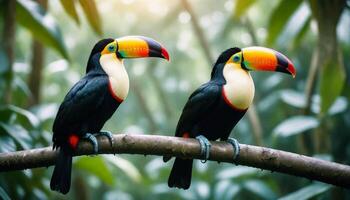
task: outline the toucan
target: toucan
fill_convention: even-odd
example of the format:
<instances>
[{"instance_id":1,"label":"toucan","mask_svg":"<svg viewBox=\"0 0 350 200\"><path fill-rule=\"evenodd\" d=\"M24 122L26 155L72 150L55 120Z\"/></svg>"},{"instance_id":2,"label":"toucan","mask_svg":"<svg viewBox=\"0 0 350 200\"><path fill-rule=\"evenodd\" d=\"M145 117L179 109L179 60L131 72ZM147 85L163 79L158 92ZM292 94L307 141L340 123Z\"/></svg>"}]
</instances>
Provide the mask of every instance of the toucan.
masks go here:
<instances>
[{"instance_id":1,"label":"toucan","mask_svg":"<svg viewBox=\"0 0 350 200\"><path fill-rule=\"evenodd\" d=\"M158 57L169 60L169 55L167 51L161 44L150 38L139 36L127 36L116 39L109 38L101 40L94 45L88 60L85 76L74 85L67 94L60 106L53 125L53 149L58 149L59 151L54 170L51 178L50 189L65 194L69 192L71 180L72 156L77 147L80 140L85 139L89 140L92 144L95 153L98 154L98 145L96 136L101 135L107 136L112 146L113 144L113 138L110 132L101 130L105 123L113 114L119 106L127 97L129 89L129 80L128 75L122 60L129 58Z\"/></svg>"},{"instance_id":2,"label":"toucan","mask_svg":"<svg viewBox=\"0 0 350 200\"><path fill-rule=\"evenodd\" d=\"M254 70L275 71L289 74L295 77L296 71L292 62L284 55L272 49L261 47L248 47L242 49L235 47L226 50L219 56L212 70L210 80L192 93L184 107L176 128L175 136L186 138L197 138L200 144L202 157L205 161L209 158L210 146L209 140L220 140L229 142L234 147L234 155L233 160L236 159L239 153L239 143L233 138L228 138L232 130L244 115L251 104L255 93L255 87L250 72ZM168 180L168 186L186 189L190 187L192 172L193 159L176 158ZM166 163L172 157L164 156L163 159Z\"/></svg>"}]
</instances>

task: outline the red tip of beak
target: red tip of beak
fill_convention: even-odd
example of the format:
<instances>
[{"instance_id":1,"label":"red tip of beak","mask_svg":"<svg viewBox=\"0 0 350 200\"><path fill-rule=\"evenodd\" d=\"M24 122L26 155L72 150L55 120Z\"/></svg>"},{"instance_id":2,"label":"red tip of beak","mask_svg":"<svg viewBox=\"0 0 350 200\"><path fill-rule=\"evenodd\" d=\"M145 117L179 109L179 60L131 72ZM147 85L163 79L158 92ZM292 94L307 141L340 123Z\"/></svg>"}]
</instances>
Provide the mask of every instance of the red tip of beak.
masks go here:
<instances>
[{"instance_id":1,"label":"red tip of beak","mask_svg":"<svg viewBox=\"0 0 350 200\"><path fill-rule=\"evenodd\" d=\"M296 75L296 71L294 66L292 62L288 61L288 65L287 69L291 74L294 79Z\"/></svg>"},{"instance_id":2,"label":"red tip of beak","mask_svg":"<svg viewBox=\"0 0 350 200\"><path fill-rule=\"evenodd\" d=\"M164 58L169 61L170 61L169 55L166 49L162 47L161 49L161 53Z\"/></svg>"}]
</instances>

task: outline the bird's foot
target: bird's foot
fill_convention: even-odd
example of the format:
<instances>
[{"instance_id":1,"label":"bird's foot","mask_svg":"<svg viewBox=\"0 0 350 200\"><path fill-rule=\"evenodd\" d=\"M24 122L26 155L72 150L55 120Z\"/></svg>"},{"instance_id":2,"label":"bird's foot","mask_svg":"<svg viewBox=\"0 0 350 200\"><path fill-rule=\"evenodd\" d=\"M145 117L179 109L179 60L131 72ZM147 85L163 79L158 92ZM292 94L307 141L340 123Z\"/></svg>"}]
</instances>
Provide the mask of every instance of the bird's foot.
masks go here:
<instances>
[{"instance_id":1,"label":"bird's foot","mask_svg":"<svg viewBox=\"0 0 350 200\"><path fill-rule=\"evenodd\" d=\"M84 137L82 138L88 140L93 146L94 154L98 154L98 142L96 138L93 134L89 133L86 133Z\"/></svg>"},{"instance_id":2,"label":"bird's foot","mask_svg":"<svg viewBox=\"0 0 350 200\"><path fill-rule=\"evenodd\" d=\"M240 146L237 140L233 138L228 138L227 142L231 144L233 146L234 152L233 161L236 165L236 162L235 162L238 156L239 156L240 150Z\"/></svg>"},{"instance_id":3,"label":"bird's foot","mask_svg":"<svg viewBox=\"0 0 350 200\"><path fill-rule=\"evenodd\" d=\"M98 136L106 136L108 139L112 147L114 143L114 138L112 133L109 131L100 131L100 132L93 135Z\"/></svg>"},{"instance_id":4,"label":"bird's foot","mask_svg":"<svg viewBox=\"0 0 350 200\"><path fill-rule=\"evenodd\" d=\"M201 156L205 159L200 161L203 163L205 163L209 158L210 153L211 145L209 141L205 136L201 135L200 135L195 138L199 141L201 150Z\"/></svg>"}]
</instances>

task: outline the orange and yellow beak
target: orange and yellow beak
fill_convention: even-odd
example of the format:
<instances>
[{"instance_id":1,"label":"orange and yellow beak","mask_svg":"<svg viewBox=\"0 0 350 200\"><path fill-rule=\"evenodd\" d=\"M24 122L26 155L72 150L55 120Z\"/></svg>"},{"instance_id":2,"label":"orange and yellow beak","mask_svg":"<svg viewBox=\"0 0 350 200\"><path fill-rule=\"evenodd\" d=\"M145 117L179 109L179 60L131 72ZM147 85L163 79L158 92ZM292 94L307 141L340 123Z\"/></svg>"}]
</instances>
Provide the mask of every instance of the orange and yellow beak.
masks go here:
<instances>
[{"instance_id":1,"label":"orange and yellow beak","mask_svg":"<svg viewBox=\"0 0 350 200\"><path fill-rule=\"evenodd\" d=\"M242 49L243 59L243 63L244 67L248 70L253 70L272 71L276 71L291 74L294 78L296 74L296 71L294 66L292 62L285 56L283 54L276 51L275 50L263 47L248 47Z\"/></svg>"},{"instance_id":2,"label":"orange and yellow beak","mask_svg":"<svg viewBox=\"0 0 350 200\"><path fill-rule=\"evenodd\" d=\"M161 44L154 40L153 39L142 36L125 36L127 37L123 37L116 39L117 47L117 56L120 58L132 58L153 57L158 57L163 58L169 61L169 55L167 51Z\"/></svg>"}]
</instances>

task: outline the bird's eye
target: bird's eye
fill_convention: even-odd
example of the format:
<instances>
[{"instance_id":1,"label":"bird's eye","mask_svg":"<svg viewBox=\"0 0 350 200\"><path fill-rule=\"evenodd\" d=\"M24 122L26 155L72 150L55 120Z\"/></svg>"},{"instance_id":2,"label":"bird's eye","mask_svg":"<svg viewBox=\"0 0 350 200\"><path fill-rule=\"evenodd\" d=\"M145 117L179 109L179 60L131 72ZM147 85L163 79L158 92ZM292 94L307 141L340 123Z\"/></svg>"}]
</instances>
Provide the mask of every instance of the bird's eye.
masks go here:
<instances>
[{"instance_id":1,"label":"bird's eye","mask_svg":"<svg viewBox=\"0 0 350 200\"><path fill-rule=\"evenodd\" d=\"M108 49L110 52L114 52L115 48L115 46L111 45L108 47Z\"/></svg>"},{"instance_id":2,"label":"bird's eye","mask_svg":"<svg viewBox=\"0 0 350 200\"><path fill-rule=\"evenodd\" d=\"M240 57L237 55L236 54L233 58L233 61L237 63L238 62L240 61Z\"/></svg>"}]
</instances>

